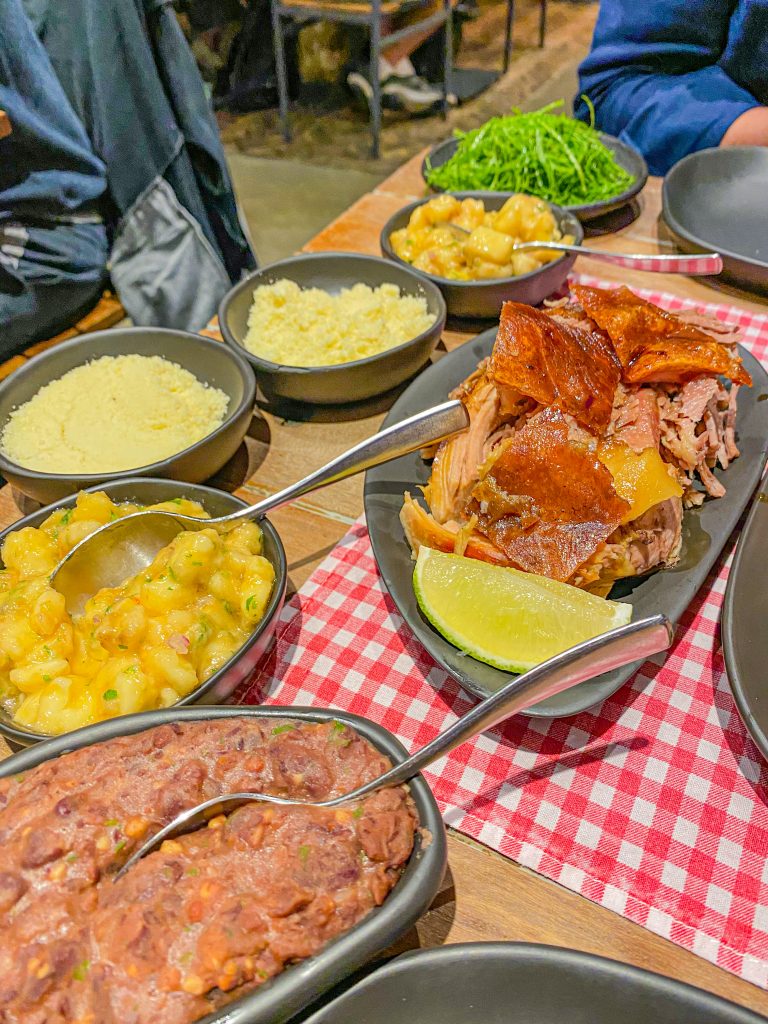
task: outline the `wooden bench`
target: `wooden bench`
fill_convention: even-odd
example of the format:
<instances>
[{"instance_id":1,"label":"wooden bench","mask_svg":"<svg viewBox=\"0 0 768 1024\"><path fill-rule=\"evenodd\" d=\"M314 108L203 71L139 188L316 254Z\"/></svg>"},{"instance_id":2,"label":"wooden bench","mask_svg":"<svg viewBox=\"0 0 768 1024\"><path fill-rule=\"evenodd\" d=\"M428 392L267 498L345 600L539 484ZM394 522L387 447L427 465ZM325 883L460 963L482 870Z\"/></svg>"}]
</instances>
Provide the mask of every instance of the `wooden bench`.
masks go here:
<instances>
[{"instance_id":1,"label":"wooden bench","mask_svg":"<svg viewBox=\"0 0 768 1024\"><path fill-rule=\"evenodd\" d=\"M0 380L4 379L25 364L32 357L64 341L78 336L112 327L125 317L125 311L114 293L106 291L97 305L69 329L49 339L36 343L19 354L0 364Z\"/></svg>"}]
</instances>

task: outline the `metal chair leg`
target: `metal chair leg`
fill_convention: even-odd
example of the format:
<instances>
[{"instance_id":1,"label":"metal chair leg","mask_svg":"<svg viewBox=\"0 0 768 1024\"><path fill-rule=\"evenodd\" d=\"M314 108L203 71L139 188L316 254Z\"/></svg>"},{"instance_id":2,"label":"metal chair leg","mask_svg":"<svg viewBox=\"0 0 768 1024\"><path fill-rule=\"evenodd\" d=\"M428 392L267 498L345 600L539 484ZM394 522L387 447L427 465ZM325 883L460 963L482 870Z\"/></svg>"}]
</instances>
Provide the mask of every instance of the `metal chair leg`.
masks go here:
<instances>
[{"instance_id":1,"label":"metal chair leg","mask_svg":"<svg viewBox=\"0 0 768 1024\"><path fill-rule=\"evenodd\" d=\"M371 152L373 159L378 159L380 155L380 140L382 120L382 107L381 84L379 74L379 67L381 51L381 21L379 5L374 3L370 34L370 73L372 89L371 116L372 146Z\"/></svg>"},{"instance_id":2,"label":"metal chair leg","mask_svg":"<svg viewBox=\"0 0 768 1024\"><path fill-rule=\"evenodd\" d=\"M547 20L547 6L548 0L540 0L539 38L539 48L544 48Z\"/></svg>"},{"instance_id":3,"label":"metal chair leg","mask_svg":"<svg viewBox=\"0 0 768 1024\"><path fill-rule=\"evenodd\" d=\"M511 55L512 40L515 5L515 0L507 0L504 53L503 58L503 74L508 71Z\"/></svg>"},{"instance_id":4,"label":"metal chair leg","mask_svg":"<svg viewBox=\"0 0 768 1024\"><path fill-rule=\"evenodd\" d=\"M447 117L449 107L448 98L449 87L452 75L453 55L452 4L451 0L445 0L445 8L446 20L444 26L444 64L443 85L442 118L444 121Z\"/></svg>"},{"instance_id":5,"label":"metal chair leg","mask_svg":"<svg viewBox=\"0 0 768 1024\"><path fill-rule=\"evenodd\" d=\"M272 0L271 9L274 47L278 89L279 115L283 140L287 143L291 142L291 134L288 107L289 103L287 73L282 21L279 9L280 0Z\"/></svg>"}]
</instances>

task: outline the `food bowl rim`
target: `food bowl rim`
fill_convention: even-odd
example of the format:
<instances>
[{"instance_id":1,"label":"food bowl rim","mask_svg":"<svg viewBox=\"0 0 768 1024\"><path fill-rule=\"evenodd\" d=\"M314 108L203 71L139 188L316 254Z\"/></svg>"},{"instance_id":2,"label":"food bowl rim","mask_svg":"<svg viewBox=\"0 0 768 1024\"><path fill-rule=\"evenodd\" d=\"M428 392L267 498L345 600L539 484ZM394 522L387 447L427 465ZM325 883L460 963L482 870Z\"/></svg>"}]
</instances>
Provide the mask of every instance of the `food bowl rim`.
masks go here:
<instances>
[{"instance_id":1,"label":"food bowl rim","mask_svg":"<svg viewBox=\"0 0 768 1024\"><path fill-rule=\"evenodd\" d=\"M442 335L447 318L447 308L444 297L437 286L407 264L401 262L401 267L413 277L417 285L422 286L426 283L436 289L433 298L438 308L438 313L430 326L412 338L396 346L360 359L327 365L303 367L273 362L251 352L234 336L227 319L228 308L235 295L245 290L248 284L269 271L297 263L310 262L321 262L329 258L341 257L387 266L391 261L378 256L340 251L330 251L294 255L260 268L247 276L225 295L219 307L219 327L227 343L244 354L252 363L270 373L305 375L345 371L369 365L397 353L416 347L425 342L434 334Z\"/></svg>"},{"instance_id":2,"label":"food bowl rim","mask_svg":"<svg viewBox=\"0 0 768 1024\"><path fill-rule=\"evenodd\" d=\"M275 573L273 588L263 616L242 644L219 669L167 709L152 709L157 710L171 710L190 705L215 686L217 681L252 647L281 608L284 598L288 575L286 554L280 535L268 518L262 517L258 524L264 533L268 534L277 552L277 564L272 563ZM247 507L247 503L235 495L204 484L191 484L164 478L142 477L133 477L125 479L117 479L90 486L31 512L0 532L0 547L10 534L30 524L30 519L45 518L58 509L73 504L80 492L95 493L113 484L122 487L151 484L159 485L180 491L186 487L212 494L226 494L242 508ZM61 734L41 733L15 725L5 711L0 708L0 734L20 744L30 744L36 747L39 743L69 735L77 730ZM132 717L128 714L115 716L92 724L97 725ZM3 564L0 558L0 569Z\"/></svg>"},{"instance_id":3,"label":"food bowl rim","mask_svg":"<svg viewBox=\"0 0 768 1024\"><path fill-rule=\"evenodd\" d=\"M446 278L420 270L413 271L437 286L448 286L452 288L493 288L533 279L570 256L575 258L578 254L563 252L557 259L552 260L525 274L477 280L461 280ZM380 242L381 248L387 259L398 264L402 267L413 269L412 265L401 259L394 251L390 243L390 237L394 230L393 222L405 214L409 215L417 208L435 199L437 195L431 195L414 201L402 207L391 216L383 226L380 233ZM573 244L581 245L584 239L584 230L579 220L571 210L537 197L532 197L548 206L553 213L567 219L572 219L576 227ZM500 199L506 195L507 199L516 193L509 194L485 191L458 191L446 193L458 199L472 198L483 199L489 198ZM562 221L558 218L559 228Z\"/></svg>"},{"instance_id":4,"label":"food bowl rim","mask_svg":"<svg viewBox=\"0 0 768 1024\"><path fill-rule=\"evenodd\" d=\"M31 469L13 461L0 449L0 470L28 480L80 481L84 484L112 482L145 475L148 480L152 473L168 467L218 438L249 408L253 408L256 400L256 382L252 367L242 355L216 340L193 332L161 327L126 327L109 329L82 335L64 342L35 356L0 383L0 396L50 356L88 343L96 339L129 335L148 334L183 337L217 352L224 352L237 366L243 383L244 393L239 403L216 428L197 441L178 452L155 462L127 469L94 473L58 473ZM45 387L77 367L73 366L57 377L52 377L38 388L36 395ZM0 439L9 421L9 416L0 425ZM207 386L214 387L208 381L199 381ZM132 354L115 352L115 356ZM86 365L92 359L86 359L81 365ZM167 358L160 352L156 352L162 358ZM109 355L104 353L97 359Z\"/></svg>"}]
</instances>

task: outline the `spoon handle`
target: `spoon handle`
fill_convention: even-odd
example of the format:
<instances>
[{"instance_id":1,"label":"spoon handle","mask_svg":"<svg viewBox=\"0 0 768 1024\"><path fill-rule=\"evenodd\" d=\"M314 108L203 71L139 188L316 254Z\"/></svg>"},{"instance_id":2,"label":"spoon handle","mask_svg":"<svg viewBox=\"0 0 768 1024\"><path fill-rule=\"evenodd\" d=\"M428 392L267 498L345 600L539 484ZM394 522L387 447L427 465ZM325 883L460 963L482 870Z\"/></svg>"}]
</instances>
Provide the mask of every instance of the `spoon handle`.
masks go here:
<instances>
[{"instance_id":1,"label":"spoon handle","mask_svg":"<svg viewBox=\"0 0 768 1024\"><path fill-rule=\"evenodd\" d=\"M575 253L611 263L628 268L652 272L673 273L692 275L717 275L723 270L722 257L716 253L703 253L690 255L681 253L663 254L626 254L601 250L559 242L525 242L515 246L515 251L520 251L540 249Z\"/></svg>"},{"instance_id":2,"label":"spoon handle","mask_svg":"<svg viewBox=\"0 0 768 1024\"><path fill-rule=\"evenodd\" d=\"M671 645L675 631L665 616L659 614L618 628L583 642L544 662L509 682L497 692L484 700L418 752L373 781L344 796L325 803L330 805L356 799L383 786L394 786L407 781L435 760L476 735L487 730L536 703L603 673L665 650Z\"/></svg>"},{"instance_id":3,"label":"spoon handle","mask_svg":"<svg viewBox=\"0 0 768 1024\"><path fill-rule=\"evenodd\" d=\"M304 478L254 505L222 518L227 522L261 516L323 486L336 482L380 464L407 454L452 436L466 429L469 424L469 416L461 401L452 400L415 415L380 432L362 442Z\"/></svg>"}]
</instances>

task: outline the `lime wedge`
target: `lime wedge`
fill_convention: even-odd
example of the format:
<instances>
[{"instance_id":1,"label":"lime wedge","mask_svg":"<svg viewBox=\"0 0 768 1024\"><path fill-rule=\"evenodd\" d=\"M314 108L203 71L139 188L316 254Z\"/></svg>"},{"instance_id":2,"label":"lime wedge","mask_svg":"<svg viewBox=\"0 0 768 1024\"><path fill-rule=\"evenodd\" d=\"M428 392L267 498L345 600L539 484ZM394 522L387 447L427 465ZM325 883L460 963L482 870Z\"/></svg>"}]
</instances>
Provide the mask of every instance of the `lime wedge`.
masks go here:
<instances>
[{"instance_id":1,"label":"lime wedge","mask_svg":"<svg viewBox=\"0 0 768 1024\"><path fill-rule=\"evenodd\" d=\"M421 546L414 573L414 590L421 610L430 623L453 645L478 660L508 672L522 672L582 641L629 622L633 611L630 605L606 600L569 585L511 568L501 567L458 555L441 552Z\"/></svg>"}]
</instances>

